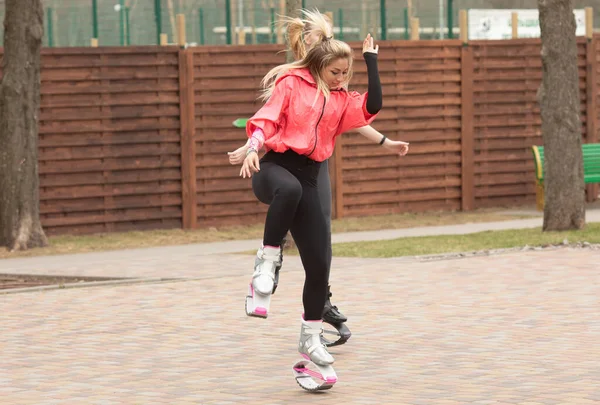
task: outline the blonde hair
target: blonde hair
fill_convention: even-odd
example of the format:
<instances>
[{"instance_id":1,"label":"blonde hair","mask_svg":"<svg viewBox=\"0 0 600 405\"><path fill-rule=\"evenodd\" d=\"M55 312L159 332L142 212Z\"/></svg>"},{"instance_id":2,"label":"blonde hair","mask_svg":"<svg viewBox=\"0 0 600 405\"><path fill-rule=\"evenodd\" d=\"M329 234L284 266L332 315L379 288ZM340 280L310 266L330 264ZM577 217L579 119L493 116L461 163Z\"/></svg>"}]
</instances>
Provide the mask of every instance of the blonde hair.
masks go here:
<instances>
[{"instance_id":1,"label":"blonde hair","mask_svg":"<svg viewBox=\"0 0 600 405\"><path fill-rule=\"evenodd\" d=\"M346 87L352 76L352 63L353 59L352 50L348 44L333 38L332 27L328 18L317 11L302 10L306 17L306 20L294 19L288 19L288 33L291 47L302 42L303 54L297 61L277 66L269 71L261 81L263 89L260 99L265 100L269 99L274 89L277 79L286 72L292 69L308 68L317 84L317 93L315 102L320 92L328 100L330 93L330 89L321 76L321 72L332 63L339 59L347 59L349 65L347 77L340 87ZM303 35L317 34L320 39L307 52L304 44ZM302 21L301 30L299 29L300 25L296 20Z\"/></svg>"},{"instance_id":2,"label":"blonde hair","mask_svg":"<svg viewBox=\"0 0 600 405\"><path fill-rule=\"evenodd\" d=\"M333 31L332 29L333 23L327 15L321 13L316 9L313 11L304 9L300 11L304 18L298 18L284 17L281 22L287 26L286 33L289 49L296 60L303 59L307 53L305 37L309 35L315 35L319 38L318 42L328 38L333 38Z\"/></svg>"}]
</instances>

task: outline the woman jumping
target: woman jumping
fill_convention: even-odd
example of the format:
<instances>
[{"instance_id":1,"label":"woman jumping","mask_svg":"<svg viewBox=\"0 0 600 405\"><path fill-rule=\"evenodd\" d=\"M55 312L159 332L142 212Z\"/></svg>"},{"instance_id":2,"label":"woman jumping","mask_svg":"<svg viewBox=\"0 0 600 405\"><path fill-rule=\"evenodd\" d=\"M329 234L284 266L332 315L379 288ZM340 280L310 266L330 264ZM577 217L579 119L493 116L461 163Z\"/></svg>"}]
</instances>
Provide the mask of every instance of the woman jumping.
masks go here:
<instances>
[{"instance_id":1,"label":"woman jumping","mask_svg":"<svg viewBox=\"0 0 600 405\"><path fill-rule=\"evenodd\" d=\"M287 18L287 36L289 47L297 61L304 58L311 46L320 42L327 38L332 37L332 24L327 15L322 14L317 11L311 11L303 10L304 18ZM331 186L328 167L328 159L321 163L318 176L317 189L328 232L328 270L331 266L331 207L332 203ZM370 126L365 126L354 130L373 142L382 145L391 151L402 156L408 152L408 143L399 141L393 141L380 133ZM330 287L328 286L323 315L323 319L334 326L339 330L341 324L347 321L347 317L342 314L335 305L332 305L330 300L331 294ZM233 152L228 152L230 164L234 165L242 163L250 146L250 138L247 143ZM280 265L276 270L275 287L276 287ZM327 23L324 28L319 22L325 19ZM346 337L339 340L342 344L349 336L349 330Z\"/></svg>"},{"instance_id":2,"label":"woman jumping","mask_svg":"<svg viewBox=\"0 0 600 405\"><path fill-rule=\"evenodd\" d=\"M346 87L352 75L352 49L345 43L334 39L328 35L309 49L305 57L299 61L274 68L263 79L265 105L248 122L246 128L250 140L248 151L241 170L242 177L252 177L253 190L258 199L269 206L266 218L263 245L258 251L251 283L253 296L266 297L272 293L275 271L281 260L280 247L286 232L290 231L298 248L306 275L303 296L304 311L298 351L320 366L332 364L334 360L320 340L323 310L326 301L330 260L330 234L318 192L318 179L322 164L333 154L336 137L344 132L369 125L382 107L382 94L377 68L378 47L374 47L372 38L368 35L363 44L363 54L367 67L369 92L362 95L348 91ZM315 24L321 32L331 32L331 27L321 15L315 17ZM257 151L264 145L268 153L259 161Z\"/></svg>"}]
</instances>

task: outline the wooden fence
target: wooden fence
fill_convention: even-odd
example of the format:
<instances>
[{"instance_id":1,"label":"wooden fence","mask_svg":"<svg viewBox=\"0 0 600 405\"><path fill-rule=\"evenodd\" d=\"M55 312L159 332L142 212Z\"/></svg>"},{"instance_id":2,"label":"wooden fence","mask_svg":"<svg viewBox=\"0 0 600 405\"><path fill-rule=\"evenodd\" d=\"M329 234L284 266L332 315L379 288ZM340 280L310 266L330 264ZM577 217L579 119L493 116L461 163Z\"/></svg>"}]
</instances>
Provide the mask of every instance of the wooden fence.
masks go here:
<instances>
[{"instance_id":1,"label":"wooden fence","mask_svg":"<svg viewBox=\"0 0 600 405\"><path fill-rule=\"evenodd\" d=\"M177 50L157 47L141 48L116 48L44 49L42 59L41 109L39 136L40 209L43 227L51 234L62 233L84 233L181 226L182 208L181 122L180 69Z\"/></svg>"},{"instance_id":2,"label":"wooden fence","mask_svg":"<svg viewBox=\"0 0 600 405\"><path fill-rule=\"evenodd\" d=\"M230 167L226 153L246 142L245 131L231 127L234 118L251 116L261 105L256 99L260 80L269 68L285 61L279 45L215 47L144 47L44 49L42 57L42 87L39 168L42 224L49 234L82 233L176 227L193 228L262 221L267 208L253 197L249 180L239 178L239 167ZM380 43L380 69L384 95L384 108L372 126L392 138L411 142L411 151L401 159L355 133L343 134L330 161L334 216L339 217L428 210L460 210L534 202L533 164L529 146L541 143L541 120L536 95L542 76L539 39L500 41L477 41L465 46L459 41L390 41ZM585 142L597 141L599 53L596 40L578 39L583 133ZM359 59L351 88L366 91L366 69ZM359 44L352 44L359 56Z\"/></svg>"}]
</instances>

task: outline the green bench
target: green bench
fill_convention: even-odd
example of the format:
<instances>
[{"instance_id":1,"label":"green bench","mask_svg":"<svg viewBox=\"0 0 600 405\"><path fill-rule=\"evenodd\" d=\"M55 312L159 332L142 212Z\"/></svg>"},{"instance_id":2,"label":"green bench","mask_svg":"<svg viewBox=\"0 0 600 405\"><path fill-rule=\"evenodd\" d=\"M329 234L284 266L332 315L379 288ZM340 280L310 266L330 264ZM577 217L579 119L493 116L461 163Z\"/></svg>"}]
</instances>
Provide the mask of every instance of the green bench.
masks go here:
<instances>
[{"instance_id":1,"label":"green bench","mask_svg":"<svg viewBox=\"0 0 600 405\"><path fill-rule=\"evenodd\" d=\"M600 144L594 143L582 145L584 171L584 184L600 183ZM543 210L544 206L544 188L543 184L544 178L544 146L532 146L532 150L534 158L536 182L536 204L538 210Z\"/></svg>"}]
</instances>

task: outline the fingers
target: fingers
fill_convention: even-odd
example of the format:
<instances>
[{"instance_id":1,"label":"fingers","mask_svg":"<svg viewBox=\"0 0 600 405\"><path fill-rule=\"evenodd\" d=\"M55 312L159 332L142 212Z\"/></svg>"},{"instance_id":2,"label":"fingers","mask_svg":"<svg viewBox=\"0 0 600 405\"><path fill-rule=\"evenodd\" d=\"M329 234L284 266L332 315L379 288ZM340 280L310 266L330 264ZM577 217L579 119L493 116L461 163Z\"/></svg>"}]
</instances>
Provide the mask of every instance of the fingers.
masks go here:
<instances>
[{"instance_id":1,"label":"fingers","mask_svg":"<svg viewBox=\"0 0 600 405\"><path fill-rule=\"evenodd\" d=\"M249 162L249 169L252 169L252 171L256 172L260 171L260 167L258 157L256 155L252 156Z\"/></svg>"},{"instance_id":2,"label":"fingers","mask_svg":"<svg viewBox=\"0 0 600 405\"><path fill-rule=\"evenodd\" d=\"M253 153L244 159L242 167L240 171L240 176L244 178L248 177L249 178L251 177L253 172L260 172L260 162L256 153Z\"/></svg>"},{"instance_id":3,"label":"fingers","mask_svg":"<svg viewBox=\"0 0 600 405\"><path fill-rule=\"evenodd\" d=\"M229 162L231 165L235 165L240 164L243 162L244 158L241 154L229 152Z\"/></svg>"},{"instance_id":4,"label":"fingers","mask_svg":"<svg viewBox=\"0 0 600 405\"><path fill-rule=\"evenodd\" d=\"M251 178L253 172L249 166L244 166L244 178Z\"/></svg>"},{"instance_id":5,"label":"fingers","mask_svg":"<svg viewBox=\"0 0 600 405\"><path fill-rule=\"evenodd\" d=\"M374 44L374 38L372 37L370 33L369 33L365 39L363 43L363 53L367 52L374 53L378 53L379 46Z\"/></svg>"},{"instance_id":6,"label":"fingers","mask_svg":"<svg viewBox=\"0 0 600 405\"><path fill-rule=\"evenodd\" d=\"M251 177L251 173L248 167L248 159L245 159L243 163L240 172L240 176L244 178L249 177L247 178Z\"/></svg>"},{"instance_id":7,"label":"fingers","mask_svg":"<svg viewBox=\"0 0 600 405\"><path fill-rule=\"evenodd\" d=\"M367 51L371 46L372 48L372 38L369 32L363 42L363 52Z\"/></svg>"}]
</instances>

